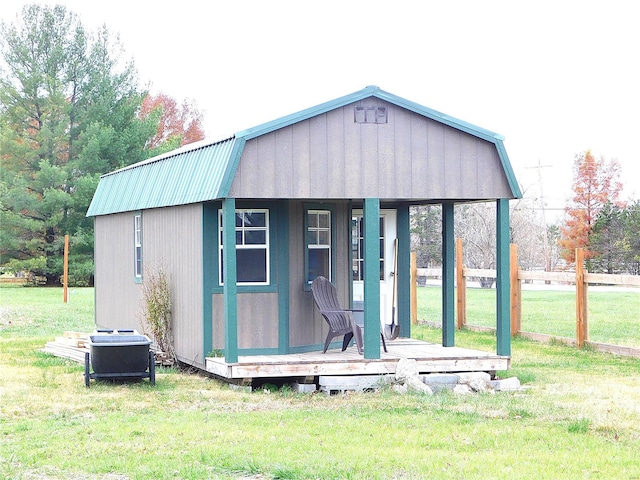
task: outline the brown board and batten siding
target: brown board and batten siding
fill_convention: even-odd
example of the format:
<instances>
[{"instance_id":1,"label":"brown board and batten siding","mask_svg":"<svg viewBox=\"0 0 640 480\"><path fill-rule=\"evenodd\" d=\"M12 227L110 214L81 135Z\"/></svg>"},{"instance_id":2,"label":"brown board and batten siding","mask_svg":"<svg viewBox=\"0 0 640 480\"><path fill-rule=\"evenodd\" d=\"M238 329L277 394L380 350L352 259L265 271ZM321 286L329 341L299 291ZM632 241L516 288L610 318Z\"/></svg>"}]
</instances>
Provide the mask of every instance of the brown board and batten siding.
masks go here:
<instances>
[{"instance_id":1,"label":"brown board and batten siding","mask_svg":"<svg viewBox=\"0 0 640 480\"><path fill-rule=\"evenodd\" d=\"M191 204L167 208L148 209L143 212L143 275L151 269L163 268L167 272L171 291L174 345L178 359L195 366L204 366L203 343L203 324L202 319L203 305L202 292L203 278L202 265L203 237L202 204Z\"/></svg>"},{"instance_id":2,"label":"brown board and batten siding","mask_svg":"<svg viewBox=\"0 0 640 480\"><path fill-rule=\"evenodd\" d=\"M152 271L162 267L169 275L173 317L180 320L174 323L174 335L175 347L180 359L195 365L204 365L202 350L202 236L202 204L194 204L167 208L150 209L142 211L142 241L143 279ZM135 328L150 335L143 322L142 313L143 298L141 284L135 282L134 272L133 218L136 211L95 217L95 249L103 254L96 256L96 326L117 329L128 329ZM108 281L109 289L104 286Z\"/></svg>"},{"instance_id":3,"label":"brown board and batten siding","mask_svg":"<svg viewBox=\"0 0 640 480\"><path fill-rule=\"evenodd\" d=\"M239 293L237 297L238 348L245 349L278 349L278 322L279 318L278 301L278 293ZM224 349L224 296L220 293L212 294L212 323L213 349Z\"/></svg>"},{"instance_id":4,"label":"brown board and batten siding","mask_svg":"<svg viewBox=\"0 0 640 480\"><path fill-rule=\"evenodd\" d=\"M388 108L388 121L384 124L362 124L354 122L354 104L350 104L248 140L243 152L228 196L237 198L311 198L320 199L343 198L379 198L383 200L452 200L509 198L512 192L497 151L493 143L379 99L363 99L362 104L372 103Z\"/></svg>"},{"instance_id":5,"label":"brown board and batten siding","mask_svg":"<svg viewBox=\"0 0 640 480\"><path fill-rule=\"evenodd\" d=\"M304 214L304 207L302 202L291 202L289 208L289 223L293 228L289 228L289 246L288 250L289 260L289 290L290 294L289 309L289 345L294 348L302 345L319 343L322 333L322 323L314 312L314 306L312 297L309 292L304 292L304 253L303 228L301 224Z\"/></svg>"},{"instance_id":6,"label":"brown board and batten siding","mask_svg":"<svg viewBox=\"0 0 640 480\"><path fill-rule=\"evenodd\" d=\"M95 257L95 323L98 328L123 329L140 328L139 319L137 313L142 296L140 286L134 282L134 248L133 227L134 223L133 212L120 213L95 217L94 239Z\"/></svg>"}]
</instances>

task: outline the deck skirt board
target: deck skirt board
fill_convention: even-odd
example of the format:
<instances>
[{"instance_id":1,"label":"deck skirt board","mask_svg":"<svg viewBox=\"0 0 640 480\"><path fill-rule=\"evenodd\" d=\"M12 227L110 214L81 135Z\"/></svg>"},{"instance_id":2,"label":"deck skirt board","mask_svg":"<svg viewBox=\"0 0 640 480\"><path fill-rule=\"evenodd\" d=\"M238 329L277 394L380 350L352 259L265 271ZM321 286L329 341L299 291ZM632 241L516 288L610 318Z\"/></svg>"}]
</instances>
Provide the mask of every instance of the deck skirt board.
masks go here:
<instances>
[{"instance_id":1,"label":"deck skirt board","mask_svg":"<svg viewBox=\"0 0 640 480\"><path fill-rule=\"evenodd\" d=\"M413 339L400 338L388 343L388 353L381 353L381 359L366 359L358 354L355 346L351 346L344 353L339 349L328 350L326 354L319 352L300 353L284 355L270 355L240 356L237 363L226 363L224 357L207 358L205 363L207 372L228 379L301 377L325 375L348 375L393 374L400 359L416 359L420 373L508 370L511 358L481 351L457 347L446 347Z\"/></svg>"}]
</instances>

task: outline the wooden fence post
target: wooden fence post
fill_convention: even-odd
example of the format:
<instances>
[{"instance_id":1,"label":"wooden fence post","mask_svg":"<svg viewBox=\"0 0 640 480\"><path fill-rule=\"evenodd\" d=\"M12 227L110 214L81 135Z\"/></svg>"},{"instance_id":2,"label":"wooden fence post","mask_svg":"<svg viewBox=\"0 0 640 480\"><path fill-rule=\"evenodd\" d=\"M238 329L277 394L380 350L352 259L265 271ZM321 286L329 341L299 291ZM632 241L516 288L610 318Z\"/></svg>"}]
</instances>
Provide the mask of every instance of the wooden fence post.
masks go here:
<instances>
[{"instance_id":1,"label":"wooden fence post","mask_svg":"<svg viewBox=\"0 0 640 480\"><path fill-rule=\"evenodd\" d=\"M457 286L456 290L457 292L457 329L461 329L466 323L466 279L464 276L463 253L463 248L462 239L458 238L456 241L456 280Z\"/></svg>"},{"instance_id":2,"label":"wooden fence post","mask_svg":"<svg viewBox=\"0 0 640 480\"><path fill-rule=\"evenodd\" d=\"M417 252L411 252L410 257L410 281L411 285L410 290L410 320L412 325L417 325Z\"/></svg>"},{"instance_id":3,"label":"wooden fence post","mask_svg":"<svg viewBox=\"0 0 640 480\"><path fill-rule=\"evenodd\" d=\"M582 248L576 248L575 255L576 285L576 339L578 347L582 347L584 343L588 339L587 330L587 285L585 281L584 256L584 252Z\"/></svg>"},{"instance_id":4,"label":"wooden fence post","mask_svg":"<svg viewBox=\"0 0 640 480\"><path fill-rule=\"evenodd\" d=\"M521 280L518 279L518 269L517 244L510 244L510 291L511 301L510 305L511 313L511 336L513 337L520 333L521 329L521 311L522 307L521 294Z\"/></svg>"}]
</instances>

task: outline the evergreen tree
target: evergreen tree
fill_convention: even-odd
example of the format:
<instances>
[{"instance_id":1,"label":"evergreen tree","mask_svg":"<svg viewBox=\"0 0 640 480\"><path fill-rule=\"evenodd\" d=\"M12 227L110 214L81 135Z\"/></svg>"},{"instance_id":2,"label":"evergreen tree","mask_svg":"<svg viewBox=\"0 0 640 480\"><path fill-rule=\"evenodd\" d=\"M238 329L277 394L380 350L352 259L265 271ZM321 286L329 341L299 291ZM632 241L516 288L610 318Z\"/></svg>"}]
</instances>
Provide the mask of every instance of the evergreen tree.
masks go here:
<instances>
[{"instance_id":1,"label":"evergreen tree","mask_svg":"<svg viewBox=\"0 0 640 480\"><path fill-rule=\"evenodd\" d=\"M416 252L417 264L419 268L430 268L439 267L442 262L442 209L440 205L428 205L424 206L411 207L410 214L411 249Z\"/></svg>"},{"instance_id":2,"label":"evergreen tree","mask_svg":"<svg viewBox=\"0 0 640 480\"><path fill-rule=\"evenodd\" d=\"M626 213L624 209L607 202L601 209L594 223L589 237L588 248L591 253L591 258L587 260L587 267L589 271L600 272L611 274L622 273L626 271L625 261L630 247L625 234Z\"/></svg>"},{"instance_id":3,"label":"evergreen tree","mask_svg":"<svg viewBox=\"0 0 640 480\"><path fill-rule=\"evenodd\" d=\"M629 274L640 275L640 200L636 200L626 208L625 225L625 238L627 239L628 249L625 260L626 261L627 271Z\"/></svg>"},{"instance_id":4,"label":"evergreen tree","mask_svg":"<svg viewBox=\"0 0 640 480\"><path fill-rule=\"evenodd\" d=\"M26 5L16 24L0 24L0 47L4 63L0 76L0 225L0 264L14 271L26 271L46 279L47 284L57 283L62 272L62 256L65 233L71 236L71 282L77 284L92 283L93 222L85 216L100 175L146 158L145 144L157 129L158 115L141 119L137 115L146 92L139 90L134 62L123 63L121 48L105 27L92 34L86 31L78 18L62 6L49 6Z\"/></svg>"}]
</instances>

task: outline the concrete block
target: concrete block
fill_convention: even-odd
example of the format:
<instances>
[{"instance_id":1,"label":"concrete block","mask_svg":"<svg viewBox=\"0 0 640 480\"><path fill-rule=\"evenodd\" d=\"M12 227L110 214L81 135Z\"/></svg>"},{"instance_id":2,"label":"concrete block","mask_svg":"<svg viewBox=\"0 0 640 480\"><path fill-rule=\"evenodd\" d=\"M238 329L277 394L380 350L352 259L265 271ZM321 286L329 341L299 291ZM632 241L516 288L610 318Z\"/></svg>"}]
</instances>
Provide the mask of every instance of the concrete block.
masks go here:
<instances>
[{"instance_id":1,"label":"concrete block","mask_svg":"<svg viewBox=\"0 0 640 480\"><path fill-rule=\"evenodd\" d=\"M291 386L292 390L297 393L312 393L316 391L316 385L312 383L308 384L292 383Z\"/></svg>"},{"instance_id":2,"label":"concrete block","mask_svg":"<svg viewBox=\"0 0 640 480\"><path fill-rule=\"evenodd\" d=\"M429 386L434 392L441 391L446 389L453 390L459 380L459 376L455 374L429 374L425 375L420 376L422 382Z\"/></svg>"},{"instance_id":3,"label":"concrete block","mask_svg":"<svg viewBox=\"0 0 640 480\"><path fill-rule=\"evenodd\" d=\"M517 377L512 377L505 379L500 379L491 381L490 384L494 389L496 391L517 391L521 389L521 385Z\"/></svg>"},{"instance_id":4,"label":"concrete block","mask_svg":"<svg viewBox=\"0 0 640 480\"><path fill-rule=\"evenodd\" d=\"M361 391L378 388L387 383L386 379L387 375L355 375L353 376L319 376L319 382L320 390L329 394L336 393L343 393L346 391Z\"/></svg>"}]
</instances>

